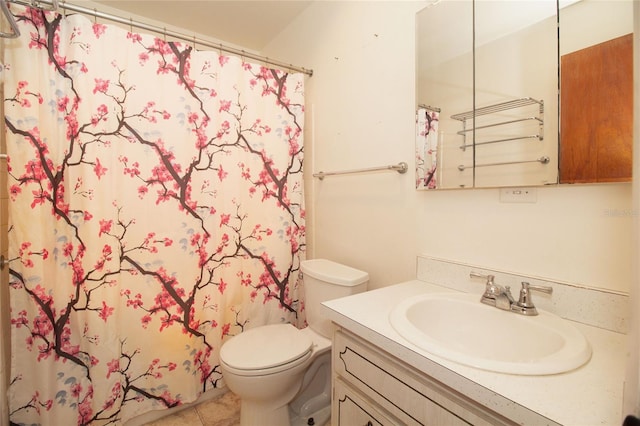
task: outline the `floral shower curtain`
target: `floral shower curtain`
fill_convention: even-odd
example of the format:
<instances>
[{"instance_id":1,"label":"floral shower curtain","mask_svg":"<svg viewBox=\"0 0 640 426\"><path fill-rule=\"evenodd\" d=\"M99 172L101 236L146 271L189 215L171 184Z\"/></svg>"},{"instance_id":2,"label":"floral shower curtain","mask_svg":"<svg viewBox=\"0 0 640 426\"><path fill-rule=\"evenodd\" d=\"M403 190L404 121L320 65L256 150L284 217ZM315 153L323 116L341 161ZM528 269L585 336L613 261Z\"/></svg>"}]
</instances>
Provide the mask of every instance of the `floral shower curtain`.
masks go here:
<instances>
[{"instance_id":1,"label":"floral shower curtain","mask_svg":"<svg viewBox=\"0 0 640 426\"><path fill-rule=\"evenodd\" d=\"M437 168L438 162L438 138L439 112L423 107L418 107L416 116L416 189L434 189L438 188Z\"/></svg>"},{"instance_id":2,"label":"floral shower curtain","mask_svg":"<svg viewBox=\"0 0 640 426\"><path fill-rule=\"evenodd\" d=\"M13 8L23 36L5 42L4 72L5 121L9 162L9 245L12 339L10 402L12 423L53 425L118 424L139 414L195 400L203 392L223 383L217 355L224 338L256 325L285 321L300 325L303 304L299 297L299 266L305 250L302 175L303 76L270 69L227 56L93 22L79 15L66 16L27 8Z\"/></svg>"}]
</instances>

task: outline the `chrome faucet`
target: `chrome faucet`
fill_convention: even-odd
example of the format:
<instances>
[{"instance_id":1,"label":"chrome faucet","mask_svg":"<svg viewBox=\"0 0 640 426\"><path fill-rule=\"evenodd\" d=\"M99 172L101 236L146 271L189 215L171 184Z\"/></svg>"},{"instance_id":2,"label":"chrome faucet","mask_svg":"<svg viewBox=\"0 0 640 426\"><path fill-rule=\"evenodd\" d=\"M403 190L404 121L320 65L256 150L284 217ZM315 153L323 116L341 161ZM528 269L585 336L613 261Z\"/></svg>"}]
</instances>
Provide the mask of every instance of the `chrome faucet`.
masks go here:
<instances>
[{"instance_id":1,"label":"chrome faucet","mask_svg":"<svg viewBox=\"0 0 640 426\"><path fill-rule=\"evenodd\" d=\"M523 282L518 301L515 301L508 286L503 287L495 283L495 275L486 275L470 272L470 278L481 278L486 279L485 291L480 299L482 303L504 310L508 310L520 314L530 316L538 315L537 309L532 301L530 291L535 290L551 294L553 289L551 287L530 285L528 282Z\"/></svg>"},{"instance_id":2,"label":"chrome faucet","mask_svg":"<svg viewBox=\"0 0 640 426\"><path fill-rule=\"evenodd\" d=\"M486 284L485 291L481 298L481 302L488 305L496 307L500 309L507 310L511 310L511 305L515 302L510 290L510 287L505 287L495 284L495 275L484 275L471 272L469 277L476 278L481 278L486 279Z\"/></svg>"},{"instance_id":3,"label":"chrome faucet","mask_svg":"<svg viewBox=\"0 0 640 426\"><path fill-rule=\"evenodd\" d=\"M532 301L530 291L533 290L543 292L547 294L552 294L553 290L553 287L531 285L527 282L522 282L522 287L520 293L519 300L511 307L511 311L525 315L531 316L538 315L538 312Z\"/></svg>"}]
</instances>

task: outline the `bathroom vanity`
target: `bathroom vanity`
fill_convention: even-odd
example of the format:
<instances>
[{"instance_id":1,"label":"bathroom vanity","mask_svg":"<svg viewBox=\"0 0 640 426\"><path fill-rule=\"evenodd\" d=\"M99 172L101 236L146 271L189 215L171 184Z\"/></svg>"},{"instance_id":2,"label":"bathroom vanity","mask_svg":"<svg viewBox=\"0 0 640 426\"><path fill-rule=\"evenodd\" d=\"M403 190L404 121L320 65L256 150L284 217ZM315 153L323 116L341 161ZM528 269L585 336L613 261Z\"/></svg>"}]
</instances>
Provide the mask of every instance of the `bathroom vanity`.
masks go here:
<instances>
[{"instance_id":1,"label":"bathroom vanity","mask_svg":"<svg viewBox=\"0 0 640 426\"><path fill-rule=\"evenodd\" d=\"M509 425L513 423L495 413L485 409L455 390L441 383L397 358L390 356L378 347L360 339L344 328L335 333L332 364L335 368L334 377L334 409L332 415L338 425L387 425L392 424L415 425L427 424L440 425Z\"/></svg>"},{"instance_id":2,"label":"bathroom vanity","mask_svg":"<svg viewBox=\"0 0 640 426\"><path fill-rule=\"evenodd\" d=\"M401 301L418 294L456 291L419 280L415 280L324 303L326 312L335 324L332 361L334 390L332 412L333 425L500 425L620 425L622 420L622 396L625 362L625 334L571 321L587 339L592 347L592 358L584 365L567 373L533 376L496 373L465 366L431 354L413 345L398 334L389 322L389 312Z\"/></svg>"}]
</instances>

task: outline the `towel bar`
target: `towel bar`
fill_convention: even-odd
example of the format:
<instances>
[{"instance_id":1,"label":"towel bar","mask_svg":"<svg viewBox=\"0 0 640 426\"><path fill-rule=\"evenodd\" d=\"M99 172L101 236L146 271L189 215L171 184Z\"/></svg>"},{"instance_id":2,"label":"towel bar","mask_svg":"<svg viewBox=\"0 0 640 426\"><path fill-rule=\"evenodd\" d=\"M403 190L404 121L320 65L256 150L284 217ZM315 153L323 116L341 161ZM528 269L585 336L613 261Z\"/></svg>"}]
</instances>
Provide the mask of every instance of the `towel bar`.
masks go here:
<instances>
[{"instance_id":1,"label":"towel bar","mask_svg":"<svg viewBox=\"0 0 640 426\"><path fill-rule=\"evenodd\" d=\"M538 162L542 164L546 164L550 162L550 157L544 156L537 159L531 160L516 161L508 162L491 163L481 164L476 164L475 166L476 168L480 167L497 166L529 163ZM471 166L458 165L458 171L463 171L467 168L474 168Z\"/></svg>"},{"instance_id":2,"label":"towel bar","mask_svg":"<svg viewBox=\"0 0 640 426\"><path fill-rule=\"evenodd\" d=\"M312 175L322 180L327 176L339 175L359 173L370 172L375 171L394 170L401 174L407 173L408 168L408 164L404 162L401 162L396 165L383 166L368 168L356 169L343 171L329 172L325 172L321 171Z\"/></svg>"}]
</instances>

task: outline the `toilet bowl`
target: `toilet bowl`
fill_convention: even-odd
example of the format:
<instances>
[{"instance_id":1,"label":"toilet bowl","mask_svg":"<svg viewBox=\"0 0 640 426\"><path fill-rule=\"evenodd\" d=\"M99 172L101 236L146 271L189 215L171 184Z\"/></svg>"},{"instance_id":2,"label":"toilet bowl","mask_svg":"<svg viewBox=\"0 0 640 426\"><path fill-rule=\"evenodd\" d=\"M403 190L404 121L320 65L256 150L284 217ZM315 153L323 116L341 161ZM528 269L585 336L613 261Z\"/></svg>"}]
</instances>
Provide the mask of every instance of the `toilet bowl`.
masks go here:
<instances>
[{"instance_id":1,"label":"toilet bowl","mask_svg":"<svg viewBox=\"0 0 640 426\"><path fill-rule=\"evenodd\" d=\"M275 324L256 327L233 337L223 344L220 353L220 363L223 376L228 388L238 395L241 401L241 426L263 425L267 426L302 425L323 425L330 419L331 386L330 323L321 313L320 304L324 301L365 291L369 275L358 270L323 259L303 261L301 267L305 289L308 328L298 329L290 324Z\"/></svg>"},{"instance_id":2,"label":"toilet bowl","mask_svg":"<svg viewBox=\"0 0 640 426\"><path fill-rule=\"evenodd\" d=\"M221 366L227 386L241 398L241 425L289 425L291 418L295 416L296 410L292 413L288 405L301 390L305 376L314 362L323 355L330 356L331 341L307 328L300 330L289 324L278 324L254 328L230 340L221 349ZM302 424L308 424L308 418L314 413L308 413ZM330 374L325 376L330 380ZM299 401L302 406L305 401Z\"/></svg>"}]
</instances>

